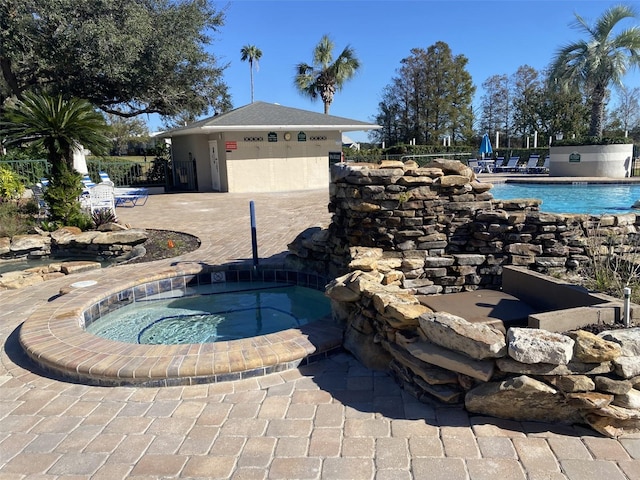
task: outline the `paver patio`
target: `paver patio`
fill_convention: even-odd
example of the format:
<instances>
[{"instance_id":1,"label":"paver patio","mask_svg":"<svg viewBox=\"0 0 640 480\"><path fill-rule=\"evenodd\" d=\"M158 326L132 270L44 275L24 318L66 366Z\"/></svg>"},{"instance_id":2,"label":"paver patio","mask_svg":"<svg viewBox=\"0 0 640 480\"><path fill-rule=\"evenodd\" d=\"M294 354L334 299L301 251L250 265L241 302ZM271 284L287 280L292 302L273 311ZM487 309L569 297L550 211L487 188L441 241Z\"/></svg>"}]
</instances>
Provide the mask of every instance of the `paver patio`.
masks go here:
<instances>
[{"instance_id":1,"label":"paver patio","mask_svg":"<svg viewBox=\"0 0 640 480\"><path fill-rule=\"evenodd\" d=\"M16 291L0 291L0 332L3 348L0 354L0 479L29 478L155 479L159 478L308 479L549 479L596 480L640 479L640 434L613 441L585 428L527 422L516 422L469 415L462 408L422 404L401 390L387 375L367 370L346 353L302 368L236 382L165 388L95 387L58 381L34 371L17 343L18 326L32 313L72 281L109 277L108 271L90 272ZM255 200L261 261L282 257L288 243L304 228L329 223L327 191L263 194L180 194L151 196L144 207L118 208L120 220L133 226L184 231L202 238L201 249L181 257L147 264L118 267L139 276L162 265L183 261L229 262L251 258L249 200Z\"/></svg>"}]
</instances>

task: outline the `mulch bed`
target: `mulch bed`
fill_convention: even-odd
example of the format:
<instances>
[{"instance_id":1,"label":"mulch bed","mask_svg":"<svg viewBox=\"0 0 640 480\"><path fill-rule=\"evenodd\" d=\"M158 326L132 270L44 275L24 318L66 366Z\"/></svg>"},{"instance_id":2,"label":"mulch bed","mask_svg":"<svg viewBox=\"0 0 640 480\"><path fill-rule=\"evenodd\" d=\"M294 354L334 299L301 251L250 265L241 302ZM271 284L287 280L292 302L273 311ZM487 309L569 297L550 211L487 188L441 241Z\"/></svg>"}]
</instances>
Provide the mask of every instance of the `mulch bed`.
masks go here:
<instances>
[{"instance_id":1,"label":"mulch bed","mask_svg":"<svg viewBox=\"0 0 640 480\"><path fill-rule=\"evenodd\" d=\"M142 263L169 258L175 257L197 250L200 246L200 240L196 237L186 233L164 230L150 230L146 230L149 238L142 244L146 251L144 255L131 260L127 263Z\"/></svg>"}]
</instances>

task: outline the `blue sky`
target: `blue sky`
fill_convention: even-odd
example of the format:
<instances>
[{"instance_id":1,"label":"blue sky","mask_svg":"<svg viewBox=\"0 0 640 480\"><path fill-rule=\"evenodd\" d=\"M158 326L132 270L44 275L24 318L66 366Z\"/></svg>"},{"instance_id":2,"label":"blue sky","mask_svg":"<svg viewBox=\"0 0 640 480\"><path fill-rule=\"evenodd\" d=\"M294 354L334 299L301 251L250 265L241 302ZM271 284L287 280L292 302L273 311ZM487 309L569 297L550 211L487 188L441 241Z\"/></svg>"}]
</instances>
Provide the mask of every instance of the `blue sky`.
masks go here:
<instances>
[{"instance_id":1,"label":"blue sky","mask_svg":"<svg viewBox=\"0 0 640 480\"><path fill-rule=\"evenodd\" d=\"M328 34L334 42L336 56L349 43L362 63L356 76L336 95L330 111L332 115L373 122L384 86L390 84L402 59L409 56L411 48L427 48L440 40L449 45L454 55L462 54L469 59L467 68L477 89L474 106L479 106L482 82L494 74L513 75L521 65L529 65L539 70L548 66L555 52L563 45L584 38L584 34L571 26L577 13L591 22L609 7L621 2L589 0L576 1L548 0L524 1L450 0L446 1L424 0L405 1L373 0L319 1L315 0L233 0L228 3L217 2L217 7L226 10L225 25L216 33L210 47L222 64L229 64L223 77L229 86L234 108L250 103L250 76L248 62L240 62L240 50L244 45L253 44L262 50L263 55L259 62L259 70L254 72L255 99L320 112L324 111L320 99L314 102L299 94L293 85L296 64L302 62L311 63L313 49L323 35ZM628 87L640 87L640 70L635 69L624 80ZM358 141L368 141L366 132L353 132L348 135ZM625 2L640 11L640 2Z\"/></svg>"}]
</instances>

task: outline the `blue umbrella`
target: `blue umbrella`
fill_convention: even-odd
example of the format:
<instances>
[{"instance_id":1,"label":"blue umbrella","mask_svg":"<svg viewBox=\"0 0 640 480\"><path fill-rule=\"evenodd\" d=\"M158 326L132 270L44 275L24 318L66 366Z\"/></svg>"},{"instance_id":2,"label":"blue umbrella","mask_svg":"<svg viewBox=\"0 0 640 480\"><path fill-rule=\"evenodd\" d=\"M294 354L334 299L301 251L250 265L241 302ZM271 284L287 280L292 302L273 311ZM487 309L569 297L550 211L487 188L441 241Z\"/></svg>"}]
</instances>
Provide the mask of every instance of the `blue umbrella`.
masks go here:
<instances>
[{"instance_id":1,"label":"blue umbrella","mask_svg":"<svg viewBox=\"0 0 640 480\"><path fill-rule=\"evenodd\" d=\"M481 153L483 160L485 155L486 154L490 154L493 152L489 136L486 132L482 138L482 139L479 151Z\"/></svg>"}]
</instances>

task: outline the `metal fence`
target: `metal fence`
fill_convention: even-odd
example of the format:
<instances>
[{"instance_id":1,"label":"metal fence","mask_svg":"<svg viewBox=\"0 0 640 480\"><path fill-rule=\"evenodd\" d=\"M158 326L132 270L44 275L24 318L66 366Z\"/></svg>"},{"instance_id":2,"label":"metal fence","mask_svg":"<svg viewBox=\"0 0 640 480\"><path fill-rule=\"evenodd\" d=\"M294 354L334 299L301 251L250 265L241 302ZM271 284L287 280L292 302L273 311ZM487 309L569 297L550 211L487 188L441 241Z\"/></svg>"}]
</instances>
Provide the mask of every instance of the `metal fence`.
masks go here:
<instances>
[{"instance_id":1,"label":"metal fence","mask_svg":"<svg viewBox=\"0 0 640 480\"><path fill-rule=\"evenodd\" d=\"M100 181L99 172L105 171L117 187L140 186L151 187L158 186L168 188L172 186L172 181L169 162L162 159L154 159L146 162L104 160L99 158L92 158L87 160L87 166L89 175L96 183ZM0 160L0 166L5 166L17 174L25 185L30 186L35 184L48 177L50 170L50 166L45 159L36 160Z\"/></svg>"},{"instance_id":2,"label":"metal fence","mask_svg":"<svg viewBox=\"0 0 640 480\"><path fill-rule=\"evenodd\" d=\"M33 185L41 181L42 178L48 177L49 171L49 165L45 159L40 159L36 160L0 160L0 166L6 167L16 173L24 184L28 186Z\"/></svg>"},{"instance_id":3,"label":"metal fence","mask_svg":"<svg viewBox=\"0 0 640 480\"><path fill-rule=\"evenodd\" d=\"M139 186L151 187L155 186L166 187L170 186L169 182L170 176L169 172L170 166L166 160L155 158L150 161L139 162L133 161L119 161L105 160L98 158L92 158L87 160L87 165L89 176L96 182L100 181L99 172L103 171L107 173L116 186L120 187Z\"/></svg>"},{"instance_id":4,"label":"metal fence","mask_svg":"<svg viewBox=\"0 0 640 480\"><path fill-rule=\"evenodd\" d=\"M640 157L637 157L632 160L631 169L631 176L634 177L640 177Z\"/></svg>"}]
</instances>

